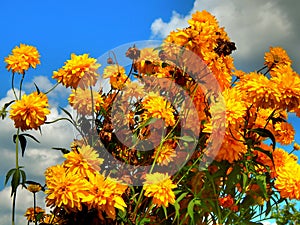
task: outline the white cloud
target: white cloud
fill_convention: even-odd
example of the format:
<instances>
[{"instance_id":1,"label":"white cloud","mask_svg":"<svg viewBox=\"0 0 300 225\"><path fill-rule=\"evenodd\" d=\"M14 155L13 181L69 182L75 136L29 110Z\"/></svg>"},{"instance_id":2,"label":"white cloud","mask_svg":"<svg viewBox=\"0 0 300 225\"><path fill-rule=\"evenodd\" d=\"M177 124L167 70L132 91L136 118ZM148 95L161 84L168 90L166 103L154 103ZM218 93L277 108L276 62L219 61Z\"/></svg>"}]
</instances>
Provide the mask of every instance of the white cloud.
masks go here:
<instances>
[{"instance_id":1,"label":"white cloud","mask_svg":"<svg viewBox=\"0 0 300 225\"><path fill-rule=\"evenodd\" d=\"M300 46L298 43L300 33L298 27L300 16L295 9L300 7L300 1L284 0L253 0L249 1L245 0L211 0L207 1L203 0L196 0L193 8L188 15L180 15L174 12L169 22L165 22L160 18L156 19L152 24L151 28L153 37L158 37L163 38L172 30L176 30L176 28L181 28L185 26L186 22L196 10L202 11L204 9L212 13L218 20L221 26L224 26L230 37L236 44L238 49L234 54L238 67L239 68L251 70L257 69L262 65L264 52L268 50L270 46L281 46L286 49L289 54L294 61L294 68L299 71L300 55Z\"/></svg>"},{"instance_id":2,"label":"white cloud","mask_svg":"<svg viewBox=\"0 0 300 225\"><path fill-rule=\"evenodd\" d=\"M23 188L18 188L17 193L16 201L16 205L15 224L27 224L26 219L24 216L24 212L25 213L27 208L32 207L33 207L33 196L30 192ZM9 224L11 224L11 218L12 202L12 198L10 197L11 191L9 187L7 187L0 191L0 211L1 219L0 224L4 225ZM40 192L36 194L36 198L37 202L35 203L40 207L47 210L45 211L49 213L49 209L46 209L44 201L44 197L45 195L41 192Z\"/></svg>"},{"instance_id":3,"label":"white cloud","mask_svg":"<svg viewBox=\"0 0 300 225\"><path fill-rule=\"evenodd\" d=\"M44 172L47 167L61 163L63 160L61 152L50 149L53 147L59 147L68 148L74 137L73 127L67 122L63 121L59 121L55 123L42 125L42 136L39 131L26 131L25 133L31 134L41 142L37 143L29 138L27 138L27 146L24 157L19 156L19 164L24 166L28 180L38 181L36 182L44 183ZM16 129L14 127L13 121L7 117L0 122L0 148L1 152L0 163L0 176L5 178L5 175L10 169L15 167L15 145L12 140L12 136L16 133ZM10 189L9 182L6 188L0 191L0 215L1 219L0 224L10 224L11 218L11 208ZM25 190L19 189L17 197L17 217L16 224L26 224L23 215L27 208L32 206L32 198L29 192ZM59 112L57 108L51 108L51 114L47 117L47 121L52 121L58 118L67 117L61 112ZM9 90L4 98L0 99L0 108L6 103L14 99L12 90ZM39 205L44 208L44 196L40 196ZM70 106L66 110L71 111Z\"/></svg>"}]
</instances>

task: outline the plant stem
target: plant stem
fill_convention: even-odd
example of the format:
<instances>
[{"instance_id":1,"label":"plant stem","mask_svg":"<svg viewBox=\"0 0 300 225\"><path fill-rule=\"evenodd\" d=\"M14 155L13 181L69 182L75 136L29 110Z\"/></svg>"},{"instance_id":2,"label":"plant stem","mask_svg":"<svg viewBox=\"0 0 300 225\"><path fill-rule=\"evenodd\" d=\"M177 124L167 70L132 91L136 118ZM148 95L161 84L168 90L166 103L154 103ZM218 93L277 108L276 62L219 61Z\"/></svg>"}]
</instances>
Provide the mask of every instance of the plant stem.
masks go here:
<instances>
[{"instance_id":1,"label":"plant stem","mask_svg":"<svg viewBox=\"0 0 300 225\"><path fill-rule=\"evenodd\" d=\"M20 83L19 97L20 100L21 98L21 94L22 96L21 92L22 94L22 85L24 80L25 74L26 73L22 74L22 77Z\"/></svg>"},{"instance_id":2,"label":"plant stem","mask_svg":"<svg viewBox=\"0 0 300 225\"><path fill-rule=\"evenodd\" d=\"M19 169L18 154L19 138L20 127L19 129L18 127L17 131L15 143L16 143L15 153L16 157L15 160L17 173ZM12 213L12 225L16 224L15 223L15 207L16 201L17 187L15 191L13 194L13 198Z\"/></svg>"},{"instance_id":3,"label":"plant stem","mask_svg":"<svg viewBox=\"0 0 300 225\"><path fill-rule=\"evenodd\" d=\"M36 195L35 191L33 194L34 198L34 215L35 221L35 225L37 225L37 221L36 212L36 197L35 193Z\"/></svg>"},{"instance_id":4,"label":"plant stem","mask_svg":"<svg viewBox=\"0 0 300 225\"><path fill-rule=\"evenodd\" d=\"M15 90L14 85L14 81L15 73L13 73L12 76L12 83L11 84L14 95L16 100L18 100Z\"/></svg>"}]
</instances>

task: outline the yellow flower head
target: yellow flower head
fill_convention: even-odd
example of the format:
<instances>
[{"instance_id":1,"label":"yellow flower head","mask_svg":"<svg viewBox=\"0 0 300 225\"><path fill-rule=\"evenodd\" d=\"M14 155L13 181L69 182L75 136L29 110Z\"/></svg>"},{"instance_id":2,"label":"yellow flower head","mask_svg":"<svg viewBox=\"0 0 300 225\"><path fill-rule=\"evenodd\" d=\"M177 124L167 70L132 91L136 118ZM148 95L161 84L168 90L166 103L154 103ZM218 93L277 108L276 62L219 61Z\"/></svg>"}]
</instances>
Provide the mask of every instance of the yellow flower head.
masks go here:
<instances>
[{"instance_id":1,"label":"yellow flower head","mask_svg":"<svg viewBox=\"0 0 300 225\"><path fill-rule=\"evenodd\" d=\"M158 173L150 174L146 174L145 182L144 183L143 188L145 191L144 195L147 197L153 197L153 203L158 205L159 206L163 205L168 208L169 203L174 205L175 199L175 195L172 189L176 188L177 186L178 185L172 183L172 181L168 175L169 174L164 174L160 173L156 172Z\"/></svg>"},{"instance_id":2,"label":"yellow flower head","mask_svg":"<svg viewBox=\"0 0 300 225\"><path fill-rule=\"evenodd\" d=\"M46 95L42 93L39 93L35 92L28 95L24 94L21 99L22 100L17 100L11 107L10 114L10 118L15 121L14 122L16 128L21 128L22 131L32 129L38 129L38 127L45 123L46 119L46 115L50 114L50 110L48 108L48 99Z\"/></svg>"},{"instance_id":3,"label":"yellow flower head","mask_svg":"<svg viewBox=\"0 0 300 225\"><path fill-rule=\"evenodd\" d=\"M114 65L110 65L104 68L103 74L103 78L110 78L110 83L113 89L122 89L125 84L125 83L129 83L129 80L125 72L125 68L117 64L112 64Z\"/></svg>"},{"instance_id":4,"label":"yellow flower head","mask_svg":"<svg viewBox=\"0 0 300 225\"><path fill-rule=\"evenodd\" d=\"M155 69L157 65L160 65L161 59L159 58L158 51L153 49L154 48L142 48L144 49L140 50L140 56L136 61L134 64L135 69L141 74L151 74L155 73Z\"/></svg>"},{"instance_id":5,"label":"yellow flower head","mask_svg":"<svg viewBox=\"0 0 300 225\"><path fill-rule=\"evenodd\" d=\"M158 153L157 159L156 161L158 165L167 165L174 160L174 159L177 155L175 150L174 148L174 144L170 142L166 142L160 147L155 148L155 150L152 158L154 159Z\"/></svg>"},{"instance_id":6,"label":"yellow flower head","mask_svg":"<svg viewBox=\"0 0 300 225\"><path fill-rule=\"evenodd\" d=\"M274 129L276 142L278 142L283 145L288 145L292 143L294 141L295 131L293 127L290 123L286 122L278 122L274 124Z\"/></svg>"},{"instance_id":7,"label":"yellow flower head","mask_svg":"<svg viewBox=\"0 0 300 225\"><path fill-rule=\"evenodd\" d=\"M97 82L97 78L99 75L97 71L98 69L101 65L96 62L98 61L94 58L90 58L88 54L79 55L71 54L71 59L66 61L64 66L60 69L58 71L54 71L53 74L53 78L67 87L71 86L69 87L76 89L78 86L83 89L90 86L94 86Z\"/></svg>"},{"instance_id":8,"label":"yellow flower head","mask_svg":"<svg viewBox=\"0 0 300 225\"><path fill-rule=\"evenodd\" d=\"M127 186L122 184L115 179L108 177L105 178L103 175L97 172L94 173L88 172L88 177L90 188L90 195L83 199L83 202L87 205L89 209L93 208L98 210L98 217L104 221L103 212L105 212L108 217L112 219L116 219L116 213L115 208L125 211L126 204L121 196L127 188Z\"/></svg>"},{"instance_id":9,"label":"yellow flower head","mask_svg":"<svg viewBox=\"0 0 300 225\"><path fill-rule=\"evenodd\" d=\"M166 123L166 126L173 126L175 123L174 113L173 115L174 110L171 105L170 102L167 101L161 96L152 92L151 93L145 97L145 98L142 103L144 109L146 109L148 113L147 117L152 117L162 119L164 119Z\"/></svg>"},{"instance_id":10,"label":"yellow flower head","mask_svg":"<svg viewBox=\"0 0 300 225\"><path fill-rule=\"evenodd\" d=\"M281 197L284 198L295 199L300 200L300 175L299 177L300 171L300 165L295 162L293 163L286 163L281 169L276 179L275 184L276 189L280 192Z\"/></svg>"},{"instance_id":11,"label":"yellow flower head","mask_svg":"<svg viewBox=\"0 0 300 225\"><path fill-rule=\"evenodd\" d=\"M99 111L104 102L99 92L93 91L92 92L88 89L84 89L78 88L76 90L72 89L72 93L70 95L68 99L71 106L79 113L83 115L90 115L95 111ZM91 108L94 106L94 109Z\"/></svg>"},{"instance_id":12,"label":"yellow flower head","mask_svg":"<svg viewBox=\"0 0 300 225\"><path fill-rule=\"evenodd\" d=\"M265 62L264 64L268 66L268 68L278 67L284 65L288 65L290 66L292 62L287 53L283 48L279 47L270 47L270 51L265 53Z\"/></svg>"},{"instance_id":13,"label":"yellow flower head","mask_svg":"<svg viewBox=\"0 0 300 225\"><path fill-rule=\"evenodd\" d=\"M269 108L269 107L273 108L277 108L280 103L280 97L281 95L277 88L276 83L271 81L265 76L262 74L254 72L252 72L247 75L243 76L241 80L237 83L236 88L242 92L244 97L243 100L254 104L254 106L262 108Z\"/></svg>"},{"instance_id":14,"label":"yellow flower head","mask_svg":"<svg viewBox=\"0 0 300 225\"><path fill-rule=\"evenodd\" d=\"M103 162L103 158L99 158L99 154L97 153L95 149L88 145L84 145L80 147L78 147L69 153L64 155L66 159L64 163L64 167L65 167L77 174L81 174L83 177L87 176L87 171L92 171L90 172L98 171L100 170L100 166Z\"/></svg>"},{"instance_id":15,"label":"yellow flower head","mask_svg":"<svg viewBox=\"0 0 300 225\"><path fill-rule=\"evenodd\" d=\"M47 194L46 199L46 205L52 207L64 207L68 210L73 211L82 210L82 199L88 196L89 187L88 183L80 174L69 171L68 172L61 166L55 166L47 169L45 173L46 177L46 181L47 189L45 192Z\"/></svg>"},{"instance_id":16,"label":"yellow flower head","mask_svg":"<svg viewBox=\"0 0 300 225\"><path fill-rule=\"evenodd\" d=\"M38 192L42 190L42 186L39 184L30 184L29 186L28 184L27 190L33 193L34 193Z\"/></svg>"},{"instance_id":17,"label":"yellow flower head","mask_svg":"<svg viewBox=\"0 0 300 225\"><path fill-rule=\"evenodd\" d=\"M17 73L24 74L26 70L27 70L31 67L35 69L37 64L41 64L39 59L40 57L39 53L35 47L30 45L20 44L20 47L16 46L12 51L12 54L5 58L5 61L7 65L6 67L8 71L12 71L13 73Z\"/></svg>"},{"instance_id":18,"label":"yellow flower head","mask_svg":"<svg viewBox=\"0 0 300 225\"><path fill-rule=\"evenodd\" d=\"M37 215L41 213L45 213L45 210L40 207L36 206L38 207L35 207L35 211L33 207L28 208L25 213L24 215L27 219L28 222L35 222L36 218ZM42 218L41 218L39 222L42 222Z\"/></svg>"},{"instance_id":19,"label":"yellow flower head","mask_svg":"<svg viewBox=\"0 0 300 225\"><path fill-rule=\"evenodd\" d=\"M226 160L231 163L238 160L247 152L246 147L243 143L242 141L242 137L236 132L234 132L234 138L231 133L226 133L223 140L222 144L218 152L208 152L209 157L210 156L214 156L216 161L219 161ZM210 139L208 139L208 143L213 141Z\"/></svg>"},{"instance_id":20,"label":"yellow flower head","mask_svg":"<svg viewBox=\"0 0 300 225\"><path fill-rule=\"evenodd\" d=\"M270 74L272 74L272 76L270 80L272 82L271 85L277 88L278 92L279 94L280 92L280 100L279 107L283 109L288 109L286 110L290 111L299 107L300 105L300 76L289 66L284 66L286 65L274 68Z\"/></svg>"}]
</instances>

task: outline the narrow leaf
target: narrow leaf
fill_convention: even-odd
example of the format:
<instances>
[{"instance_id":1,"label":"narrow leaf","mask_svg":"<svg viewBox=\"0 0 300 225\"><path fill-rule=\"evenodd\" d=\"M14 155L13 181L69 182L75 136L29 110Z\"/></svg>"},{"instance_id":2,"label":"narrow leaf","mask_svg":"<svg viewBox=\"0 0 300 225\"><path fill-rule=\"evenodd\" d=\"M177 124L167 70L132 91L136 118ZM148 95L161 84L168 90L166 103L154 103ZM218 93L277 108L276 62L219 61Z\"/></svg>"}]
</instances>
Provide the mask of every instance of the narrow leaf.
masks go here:
<instances>
[{"instance_id":1,"label":"narrow leaf","mask_svg":"<svg viewBox=\"0 0 300 225\"><path fill-rule=\"evenodd\" d=\"M268 130L264 128L254 128L256 129L252 129L250 130L258 134L262 137L267 137L271 139L273 146L273 150L275 150L275 147L276 143L275 138L271 131Z\"/></svg>"},{"instance_id":2,"label":"narrow leaf","mask_svg":"<svg viewBox=\"0 0 300 225\"><path fill-rule=\"evenodd\" d=\"M64 148L53 147L52 149L54 150L58 150L62 152L64 154L68 154L70 151Z\"/></svg>"},{"instance_id":3,"label":"narrow leaf","mask_svg":"<svg viewBox=\"0 0 300 225\"><path fill-rule=\"evenodd\" d=\"M24 135L22 134L19 135L19 140L21 147L22 153L22 157L24 157L24 154L26 149L27 141Z\"/></svg>"},{"instance_id":4,"label":"narrow leaf","mask_svg":"<svg viewBox=\"0 0 300 225\"><path fill-rule=\"evenodd\" d=\"M14 102L16 101L14 100L13 100L9 102L4 104L3 110L4 109L8 109L6 108Z\"/></svg>"},{"instance_id":5,"label":"narrow leaf","mask_svg":"<svg viewBox=\"0 0 300 225\"><path fill-rule=\"evenodd\" d=\"M17 169L14 168L10 170L9 170L6 175L5 184L3 185L6 185L11 176L15 171Z\"/></svg>"},{"instance_id":6,"label":"narrow leaf","mask_svg":"<svg viewBox=\"0 0 300 225\"><path fill-rule=\"evenodd\" d=\"M40 91L37 85L35 84L37 83L34 83L37 93L40 94Z\"/></svg>"},{"instance_id":7,"label":"narrow leaf","mask_svg":"<svg viewBox=\"0 0 300 225\"><path fill-rule=\"evenodd\" d=\"M71 119L73 120L72 116L68 111L61 107L59 107L63 112L67 114L70 118Z\"/></svg>"},{"instance_id":8,"label":"narrow leaf","mask_svg":"<svg viewBox=\"0 0 300 225\"><path fill-rule=\"evenodd\" d=\"M24 136L29 137L35 141L35 142L40 143L35 137L29 134L24 134L26 133L22 134Z\"/></svg>"}]
</instances>

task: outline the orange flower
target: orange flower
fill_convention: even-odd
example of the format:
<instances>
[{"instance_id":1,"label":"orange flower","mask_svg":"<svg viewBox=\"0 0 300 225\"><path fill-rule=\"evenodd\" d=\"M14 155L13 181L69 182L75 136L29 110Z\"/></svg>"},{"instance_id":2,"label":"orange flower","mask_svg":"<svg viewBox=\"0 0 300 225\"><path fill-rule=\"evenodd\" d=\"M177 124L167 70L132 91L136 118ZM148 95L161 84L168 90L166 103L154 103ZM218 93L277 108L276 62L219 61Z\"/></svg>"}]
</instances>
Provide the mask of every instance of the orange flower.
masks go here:
<instances>
[{"instance_id":1,"label":"orange flower","mask_svg":"<svg viewBox=\"0 0 300 225\"><path fill-rule=\"evenodd\" d=\"M156 172L158 173L150 174L146 174L146 179L144 183L143 188L145 191L144 195L147 197L153 197L153 203L158 205L159 206L163 205L167 208L170 202L172 205L175 201L175 195L173 191L171 190L177 187L177 185L172 183L172 181L168 175L169 174L164 174L160 173Z\"/></svg>"},{"instance_id":2,"label":"orange flower","mask_svg":"<svg viewBox=\"0 0 300 225\"><path fill-rule=\"evenodd\" d=\"M79 113L83 115L90 115L95 111L99 111L104 103L104 102L100 93L86 89L77 88L76 90L72 89L72 93L70 95L68 99L71 106Z\"/></svg>"},{"instance_id":3,"label":"orange flower","mask_svg":"<svg viewBox=\"0 0 300 225\"><path fill-rule=\"evenodd\" d=\"M125 83L129 83L129 80L125 72L125 68L117 64L112 64L114 65L110 65L104 68L103 74L103 78L110 78L110 83L113 89L122 89L125 85Z\"/></svg>"},{"instance_id":4,"label":"orange flower","mask_svg":"<svg viewBox=\"0 0 300 225\"><path fill-rule=\"evenodd\" d=\"M71 86L70 87L75 89L79 86L80 88L84 89L89 86L93 86L97 83L97 78L99 75L97 71L98 69L101 65L97 63L97 60L93 58L90 58L88 54L79 55L71 54L71 59L66 61L64 66L60 69L58 71L54 71L53 74L53 78L67 87Z\"/></svg>"},{"instance_id":5,"label":"orange flower","mask_svg":"<svg viewBox=\"0 0 300 225\"><path fill-rule=\"evenodd\" d=\"M46 115L50 114L50 110L48 108L48 99L46 95L42 93L39 93L35 92L28 95L24 94L21 99L22 100L17 100L11 107L10 114L10 118L15 121L14 122L16 128L21 128L22 131L26 130L33 129L37 130L39 126L40 126L45 123L46 119Z\"/></svg>"},{"instance_id":6,"label":"orange flower","mask_svg":"<svg viewBox=\"0 0 300 225\"><path fill-rule=\"evenodd\" d=\"M290 123L286 122L279 122L274 124L274 129L276 141L283 145L288 145L292 143L294 141L295 131L293 127Z\"/></svg>"},{"instance_id":7,"label":"orange flower","mask_svg":"<svg viewBox=\"0 0 300 225\"><path fill-rule=\"evenodd\" d=\"M173 161L176 156L176 152L172 143L168 142L166 142L160 147L155 148L155 150L152 158L155 158L157 154L157 159L156 161L158 165L167 165L172 161Z\"/></svg>"},{"instance_id":8,"label":"orange flower","mask_svg":"<svg viewBox=\"0 0 300 225\"><path fill-rule=\"evenodd\" d=\"M164 119L166 123L166 126L173 126L175 123L174 113L173 115L174 110L171 105L170 102L167 101L161 96L152 92L150 92L148 96L146 96L142 103L144 109L146 109L148 113L148 117L152 117L160 119Z\"/></svg>"},{"instance_id":9,"label":"orange flower","mask_svg":"<svg viewBox=\"0 0 300 225\"><path fill-rule=\"evenodd\" d=\"M281 197L284 198L295 199L300 200L300 175L299 177L300 171L300 165L296 162L292 162L290 163L286 163L281 169L276 179L275 184L276 189L280 192Z\"/></svg>"},{"instance_id":10,"label":"orange flower","mask_svg":"<svg viewBox=\"0 0 300 225\"><path fill-rule=\"evenodd\" d=\"M46 177L46 181L47 189L45 192L47 194L46 199L46 205L52 207L64 207L68 211L73 211L82 210L82 199L88 197L89 186L87 181L80 175L71 171L67 172L62 166L55 166L47 169L45 173Z\"/></svg>"},{"instance_id":11,"label":"orange flower","mask_svg":"<svg viewBox=\"0 0 300 225\"><path fill-rule=\"evenodd\" d=\"M86 177L88 171L92 172L99 171L100 169L100 165L105 161L101 158L99 158L99 154L97 153L95 149L88 145L84 145L78 148L63 156L67 159L64 162L64 167L69 169L69 171L74 171L74 173L82 175L84 177Z\"/></svg>"},{"instance_id":12,"label":"orange flower","mask_svg":"<svg viewBox=\"0 0 300 225\"><path fill-rule=\"evenodd\" d=\"M35 207L35 211L33 207L31 207L27 209L24 215L27 219L28 222L35 222L36 220L36 216L42 213L44 214L45 212L45 210L40 207ZM40 220L39 222L42 222L42 216Z\"/></svg>"},{"instance_id":13,"label":"orange flower","mask_svg":"<svg viewBox=\"0 0 300 225\"><path fill-rule=\"evenodd\" d=\"M290 66L292 62L289 57L285 50L283 48L279 47L270 47L270 51L265 53L265 65L269 66L267 67L269 68L278 67L284 65L288 65Z\"/></svg>"},{"instance_id":14,"label":"orange flower","mask_svg":"<svg viewBox=\"0 0 300 225\"><path fill-rule=\"evenodd\" d=\"M89 190L90 195L83 199L83 201L87 205L89 209L98 209L98 217L103 220L105 220L102 213L105 212L108 217L112 219L116 219L116 213L115 208L125 211L126 204L121 196L127 188L127 186L122 184L115 179L108 177L105 178L103 175L97 172L94 173L88 172L87 177L88 178L90 187Z\"/></svg>"},{"instance_id":15,"label":"orange flower","mask_svg":"<svg viewBox=\"0 0 300 225\"><path fill-rule=\"evenodd\" d=\"M39 53L35 47L29 45L21 44L20 43L20 47L17 46L12 50L12 54L5 58L5 62L8 63L6 67L9 72L10 70L14 73L17 73L24 74L26 70L27 70L31 67L35 69L37 64L41 64L39 59L40 57Z\"/></svg>"},{"instance_id":16,"label":"orange flower","mask_svg":"<svg viewBox=\"0 0 300 225\"><path fill-rule=\"evenodd\" d=\"M229 208L233 206L234 204L234 200L230 194L226 196L218 199L219 201L219 205L225 208Z\"/></svg>"},{"instance_id":17,"label":"orange flower","mask_svg":"<svg viewBox=\"0 0 300 225\"><path fill-rule=\"evenodd\" d=\"M242 79L237 83L236 88L242 92L242 93L246 93L242 96L244 96L242 100L250 103L257 107L264 108L277 108L280 104L280 98L281 94L278 90L276 84L268 79L267 77L262 74L254 72L252 72L242 77Z\"/></svg>"}]
</instances>

